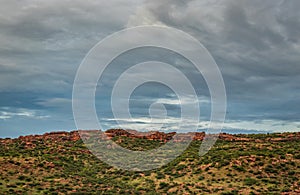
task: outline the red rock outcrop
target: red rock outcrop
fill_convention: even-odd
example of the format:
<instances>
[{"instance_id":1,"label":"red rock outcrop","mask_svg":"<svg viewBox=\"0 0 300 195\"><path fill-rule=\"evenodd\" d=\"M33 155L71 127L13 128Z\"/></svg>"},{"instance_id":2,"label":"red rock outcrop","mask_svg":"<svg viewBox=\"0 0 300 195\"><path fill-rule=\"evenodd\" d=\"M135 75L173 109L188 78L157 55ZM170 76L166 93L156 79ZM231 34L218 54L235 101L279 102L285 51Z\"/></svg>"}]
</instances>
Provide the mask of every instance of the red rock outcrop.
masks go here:
<instances>
[{"instance_id":1,"label":"red rock outcrop","mask_svg":"<svg viewBox=\"0 0 300 195\"><path fill-rule=\"evenodd\" d=\"M81 139L88 139L92 136L97 135L104 139L111 139L117 136L123 136L131 138L135 138L151 140L158 140L162 142L166 142L172 139L176 142L195 140L203 140L205 136L205 132L187 133L179 133L171 132L167 133L156 131L144 132L140 132L133 130L111 129L104 132L97 130L82 130L67 132L56 132L46 133L42 135L35 135L21 136L17 139L26 147L31 148L35 146L36 141L50 140L54 142L58 142L69 141L73 142L77 141ZM273 142L292 141L296 140L300 140L300 132L295 133L279 133L262 136L261 138L249 138L249 136L241 135L235 135L223 133L219 133L218 139L228 141L243 141L247 142L251 141L258 142L262 140ZM15 139L4 138L6 139L0 139L0 144L7 144L12 143ZM206 135L209 136L217 136L215 135Z\"/></svg>"}]
</instances>

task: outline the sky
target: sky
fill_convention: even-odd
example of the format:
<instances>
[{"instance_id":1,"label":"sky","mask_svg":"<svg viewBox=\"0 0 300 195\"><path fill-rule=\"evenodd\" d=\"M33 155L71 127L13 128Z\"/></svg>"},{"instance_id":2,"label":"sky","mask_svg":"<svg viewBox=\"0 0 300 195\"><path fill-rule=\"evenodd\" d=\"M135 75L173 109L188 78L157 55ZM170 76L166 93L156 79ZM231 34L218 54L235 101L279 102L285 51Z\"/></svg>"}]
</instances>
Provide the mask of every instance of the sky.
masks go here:
<instances>
[{"instance_id":1,"label":"sky","mask_svg":"<svg viewBox=\"0 0 300 195\"><path fill-rule=\"evenodd\" d=\"M16 137L20 135L37 134L52 131L76 129L72 108L72 97L73 83L78 69L82 61L91 48L108 35L126 28L142 25L160 25L179 29L193 36L205 46L215 60L223 76L227 98L227 109L224 130L230 132L288 132L300 131L300 24L300 1L294 0L164 0L125 1L121 0L103 1L59 0L40 1L36 0L1 0L0 13L0 137ZM189 61L174 52L156 48L142 48L126 52L113 61L103 81L104 85L97 86L96 97L96 107L99 120L105 129L116 127L116 120L125 122L128 128L143 130L145 124L149 130L155 130L162 122L164 131L176 129L176 122L180 114L180 107L192 101L188 96L180 103L170 88L158 83L146 83L138 87L133 93L129 102L133 119L124 118L117 119L112 115L109 94L116 80L124 68L135 63L154 59L177 66L191 79L200 103L201 115L199 122L199 130L205 130L208 125L211 109L210 96L207 86L200 73L194 71ZM168 117L149 120L149 107L154 102L164 103Z\"/></svg>"}]
</instances>

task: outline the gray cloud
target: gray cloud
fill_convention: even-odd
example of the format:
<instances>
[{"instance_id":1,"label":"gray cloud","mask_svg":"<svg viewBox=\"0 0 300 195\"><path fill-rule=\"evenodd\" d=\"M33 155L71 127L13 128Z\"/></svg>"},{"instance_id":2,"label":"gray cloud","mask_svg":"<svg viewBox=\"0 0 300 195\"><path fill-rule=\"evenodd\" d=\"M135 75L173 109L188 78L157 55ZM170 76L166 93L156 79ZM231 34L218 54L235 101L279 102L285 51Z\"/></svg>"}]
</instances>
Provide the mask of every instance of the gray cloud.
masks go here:
<instances>
[{"instance_id":1,"label":"gray cloud","mask_svg":"<svg viewBox=\"0 0 300 195\"><path fill-rule=\"evenodd\" d=\"M0 106L12 108L8 112L13 113L20 108L34 110L50 116L57 115L61 118L67 117L66 122L53 118L55 125L50 117L48 124L52 123L54 128L64 128L64 124L69 127L73 126L70 102L74 77L81 61L92 46L109 34L124 28L144 24L155 24L171 26L183 30L195 37L205 45L214 57L222 72L227 89L228 103L228 120L232 123L236 121L256 121L263 120L278 121L278 124L295 124L300 118L300 105L299 101L300 91L300 44L299 40L300 22L300 2L296 0L268 0L264 1L252 0L221 0L209 1L191 0L187 1L179 0L147 0L143 2L129 1L81 1L77 0L73 1L20 1L14 0L5 2L0 0L0 60ZM201 96L209 97L206 86L201 77L190 68L186 60L167 52L158 52L146 50L125 55L112 66L109 79L103 81L104 87L110 87L116 76L122 69L120 64L128 64L142 60L157 59L170 63L177 63L177 67L182 68L197 88L197 93ZM11 121L0 124L0 128L19 128ZM139 102L132 105L138 114L146 104ZM142 97L155 98L155 94L149 94L145 91L139 95ZM107 101L108 96L104 96L97 99L102 104ZM99 112L105 112L110 109L106 103ZM210 109L204 108L208 114ZM35 127L32 121L31 128ZM295 129L300 129L296 124ZM271 122L265 122L271 126ZM36 123L38 127L42 123ZM235 129L239 125L233 125Z\"/></svg>"},{"instance_id":2,"label":"gray cloud","mask_svg":"<svg viewBox=\"0 0 300 195\"><path fill-rule=\"evenodd\" d=\"M40 76L51 82L54 80L68 81L70 86L77 67L90 48L108 34L123 28L127 20L135 5L132 1L124 2L116 1L109 3L101 1L74 1L70 2L66 1L48 1L50 2L32 1L21 2L19 1L1 2L0 15L0 64L4 65L5 69L13 71L16 68L21 71L19 74L13 73L6 76L11 78L5 79L1 76L1 88L6 90L15 88L25 88L21 80L29 81L28 77L36 78L40 82L44 80L36 77ZM40 90L45 86L61 86L62 82L54 83L50 85L43 82L39 88L35 82L33 83L28 83L27 87L36 88ZM15 83L13 88L11 83Z\"/></svg>"},{"instance_id":3,"label":"gray cloud","mask_svg":"<svg viewBox=\"0 0 300 195\"><path fill-rule=\"evenodd\" d=\"M269 118L281 118L286 120L287 116L291 117L295 120L299 120L299 104L296 104L300 92L298 87L300 70L300 51L299 36L295 33L298 32L300 22L298 9L300 6L298 1L227 1L226 0L213 2L205 1L187 1L182 7L182 1L146 1L145 5L137 13L136 18L132 17L132 25L142 24L144 20L153 23L160 23L182 29L188 32L199 39L209 50L215 58L222 71L227 89L229 101L229 117L237 118L249 115L260 117L261 116Z\"/></svg>"}]
</instances>

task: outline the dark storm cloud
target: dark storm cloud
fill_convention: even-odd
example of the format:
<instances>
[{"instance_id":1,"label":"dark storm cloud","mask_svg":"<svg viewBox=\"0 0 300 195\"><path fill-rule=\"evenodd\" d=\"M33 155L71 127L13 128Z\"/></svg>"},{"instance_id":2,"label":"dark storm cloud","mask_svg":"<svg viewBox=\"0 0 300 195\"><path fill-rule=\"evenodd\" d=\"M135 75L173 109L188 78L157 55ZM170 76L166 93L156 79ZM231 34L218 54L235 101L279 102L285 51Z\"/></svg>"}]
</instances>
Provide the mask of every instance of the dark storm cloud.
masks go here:
<instances>
[{"instance_id":1,"label":"dark storm cloud","mask_svg":"<svg viewBox=\"0 0 300 195\"><path fill-rule=\"evenodd\" d=\"M57 128L72 127L71 95L73 82L76 71L81 61L92 46L109 34L127 27L145 24L154 24L171 26L182 30L197 38L210 52L215 59L223 75L227 91L228 102L227 129L251 126L244 129L262 130L276 124L284 124L283 130L290 129L299 130L300 105L299 101L300 93L300 43L299 39L300 23L300 2L296 0L267 0L263 1L255 0L242 1L234 0L191 0L187 1L179 0L147 0L143 2L129 1L79 1L37 1L33 0L23 1L0 1L0 61L0 108L11 109L10 116L2 114L0 130L10 128L16 129L21 127L18 120L14 121L12 117L20 117L17 111L24 111L50 117L42 122L31 122L23 116L22 120L27 122L33 130L50 123L49 128ZM160 55L154 52L142 51L136 55L127 55L126 59L120 60L113 65L110 79L102 81L104 86L109 87L115 78L114 73L120 71L121 64L137 62L141 59L155 59L176 64L186 72L192 82L197 85L196 90L199 96L209 97L206 86L201 77L193 69L187 68L187 61L179 56L172 55ZM155 98L155 94L150 94L141 91L140 97L150 99L144 103L138 101L132 106L136 113L144 113L143 108L151 98ZM99 103L108 101L109 96L98 97ZM110 109L105 104L99 112L105 112ZM178 106L169 104L171 110ZM282 125L275 125L279 132ZM266 126L258 127L259 121Z\"/></svg>"},{"instance_id":2,"label":"dark storm cloud","mask_svg":"<svg viewBox=\"0 0 300 195\"><path fill-rule=\"evenodd\" d=\"M71 102L72 86L74 78L77 68L81 61L92 46L109 34L121 29L126 25L128 16L134 11L135 3L132 1L115 1L111 2L97 1L21 1L2 1L0 9L0 74L1 110L7 110L0 113L1 122L0 125L1 136L11 135L25 134L49 130L68 129L75 128L72 116ZM24 115L20 114L18 108L29 113L38 113L42 116L49 116L48 118L36 120L30 115ZM27 127L22 127L25 123Z\"/></svg>"},{"instance_id":3,"label":"dark storm cloud","mask_svg":"<svg viewBox=\"0 0 300 195\"><path fill-rule=\"evenodd\" d=\"M134 5L131 1L124 3L116 1L109 3L90 1L71 1L6 1L1 3L0 26L0 64L4 65L8 68L21 70L20 74L10 74L9 82L2 77L0 81L3 88L14 90L16 86L23 86L21 82L16 83L13 87L11 80L17 78L17 80L24 80L28 81L27 76L31 76L42 83L43 79L36 78L37 74L42 75L47 74L45 80L49 80L49 84L43 83L43 87L47 87L60 84L50 83L56 80L56 75L66 75L69 77L62 79L72 81L77 67L84 56L93 45L110 33L123 28L132 9Z\"/></svg>"},{"instance_id":4,"label":"dark storm cloud","mask_svg":"<svg viewBox=\"0 0 300 195\"><path fill-rule=\"evenodd\" d=\"M1 3L0 26L0 62L1 66L0 91L41 91L54 96L68 94L67 97L71 97L72 85L77 67L90 48L107 34L123 28L127 21L126 17L130 14L134 5L131 2L125 3L115 1L111 3L88 1L84 2L80 1L25 1L6 1Z\"/></svg>"},{"instance_id":5,"label":"dark storm cloud","mask_svg":"<svg viewBox=\"0 0 300 195\"><path fill-rule=\"evenodd\" d=\"M300 92L298 83L300 83L300 62L299 25L300 27L299 12L295 10L300 7L299 1L275 1L215 1L213 4L208 1L188 1L182 7L182 1L147 1L142 11L138 12L137 17L132 20L132 24L138 24L148 20L152 19L151 23L160 23L182 29L197 37L209 50L215 58L223 74L225 82L227 88L229 104L228 117L234 119L244 118L254 120L260 117L271 119L294 120L299 120L299 104L297 104ZM163 9L157 9L162 5ZM248 114L251 118L247 118Z\"/></svg>"}]
</instances>

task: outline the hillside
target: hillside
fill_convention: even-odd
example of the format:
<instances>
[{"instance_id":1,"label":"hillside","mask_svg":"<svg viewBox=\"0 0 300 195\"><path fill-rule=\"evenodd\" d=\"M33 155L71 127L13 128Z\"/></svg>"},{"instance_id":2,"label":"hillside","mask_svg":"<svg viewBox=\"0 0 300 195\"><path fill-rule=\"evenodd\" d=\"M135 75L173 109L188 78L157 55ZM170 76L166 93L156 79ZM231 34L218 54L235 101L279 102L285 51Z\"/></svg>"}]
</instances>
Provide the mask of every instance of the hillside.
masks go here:
<instances>
[{"instance_id":1,"label":"hillside","mask_svg":"<svg viewBox=\"0 0 300 195\"><path fill-rule=\"evenodd\" d=\"M198 157L198 150L205 133L188 134L180 134L178 142L183 141L191 136L195 136L193 141L187 150L180 156L170 163L156 170L150 171L135 172L116 169L102 162L90 153L80 138L78 131L71 132L56 132L39 135L22 136L16 139L0 139L0 194L137 194L272 194L300 194L300 153L299 149L300 143L300 133L238 135L220 134L220 138L208 154ZM109 130L105 132L108 137L124 147L134 150L147 150L163 144L169 140L175 133L152 132L144 133L134 131L114 130Z\"/></svg>"}]
</instances>

